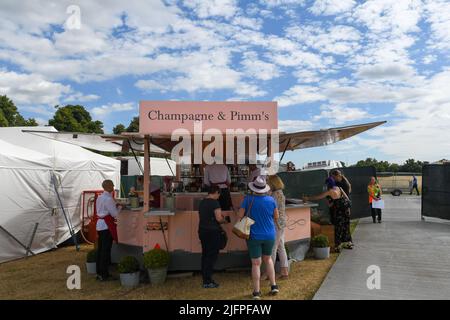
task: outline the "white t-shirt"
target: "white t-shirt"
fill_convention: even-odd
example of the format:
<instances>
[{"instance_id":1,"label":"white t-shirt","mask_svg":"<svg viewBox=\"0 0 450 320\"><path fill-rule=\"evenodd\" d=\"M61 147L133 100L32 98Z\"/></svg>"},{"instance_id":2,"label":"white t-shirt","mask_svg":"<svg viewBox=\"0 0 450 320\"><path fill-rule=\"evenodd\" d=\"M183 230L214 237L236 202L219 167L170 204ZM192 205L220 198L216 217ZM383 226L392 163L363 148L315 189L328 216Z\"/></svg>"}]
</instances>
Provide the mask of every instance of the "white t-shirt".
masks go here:
<instances>
[{"instance_id":1,"label":"white t-shirt","mask_svg":"<svg viewBox=\"0 0 450 320\"><path fill-rule=\"evenodd\" d=\"M97 216L100 218L103 218L109 215L116 217L121 210L116 207L116 203L111 194L105 191L97 198L96 203ZM96 230L99 231L108 230L108 227L106 223L103 219L97 219Z\"/></svg>"},{"instance_id":2,"label":"white t-shirt","mask_svg":"<svg viewBox=\"0 0 450 320\"><path fill-rule=\"evenodd\" d=\"M231 177L228 168L225 164L214 164L210 165L207 165L204 170L204 183L206 186L210 186L211 184L215 184L223 182L226 182L231 183ZM227 188L227 184L218 184L219 188Z\"/></svg>"}]
</instances>

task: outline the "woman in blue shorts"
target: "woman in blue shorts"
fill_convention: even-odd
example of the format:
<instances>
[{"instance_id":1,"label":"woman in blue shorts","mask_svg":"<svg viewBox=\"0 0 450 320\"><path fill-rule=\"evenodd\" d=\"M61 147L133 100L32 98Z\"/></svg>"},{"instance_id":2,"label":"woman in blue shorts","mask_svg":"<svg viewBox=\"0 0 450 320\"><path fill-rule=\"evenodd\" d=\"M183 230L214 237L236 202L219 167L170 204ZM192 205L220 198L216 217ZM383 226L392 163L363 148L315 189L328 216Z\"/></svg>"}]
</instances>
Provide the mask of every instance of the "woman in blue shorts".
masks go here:
<instances>
[{"instance_id":1,"label":"woman in blue shorts","mask_svg":"<svg viewBox=\"0 0 450 320\"><path fill-rule=\"evenodd\" d=\"M271 190L267 184L264 176L258 176L255 181L249 183L249 188L252 192L252 194L245 196L238 213L239 218L243 218L245 214L256 222L251 227L250 237L247 243L250 256L252 263L253 299L261 299L260 283L261 273L260 269L262 261L265 262L267 275L271 284L270 293L273 295L277 294L279 290L275 280L275 275L274 264L271 257L276 235L275 224L278 218L278 211L275 200L266 193Z\"/></svg>"}]
</instances>

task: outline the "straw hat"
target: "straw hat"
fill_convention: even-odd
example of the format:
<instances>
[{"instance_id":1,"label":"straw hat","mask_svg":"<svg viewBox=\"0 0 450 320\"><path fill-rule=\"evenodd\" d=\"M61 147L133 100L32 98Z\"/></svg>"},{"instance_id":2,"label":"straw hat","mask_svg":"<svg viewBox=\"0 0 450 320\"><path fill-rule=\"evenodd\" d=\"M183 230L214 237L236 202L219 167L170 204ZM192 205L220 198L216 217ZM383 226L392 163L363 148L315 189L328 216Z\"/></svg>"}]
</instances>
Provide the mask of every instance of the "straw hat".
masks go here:
<instances>
[{"instance_id":1,"label":"straw hat","mask_svg":"<svg viewBox=\"0 0 450 320\"><path fill-rule=\"evenodd\" d=\"M261 193L259 194L267 193L270 189L271 188L267 185L265 176L258 176L254 181L249 183L248 185L251 190L256 193Z\"/></svg>"}]
</instances>

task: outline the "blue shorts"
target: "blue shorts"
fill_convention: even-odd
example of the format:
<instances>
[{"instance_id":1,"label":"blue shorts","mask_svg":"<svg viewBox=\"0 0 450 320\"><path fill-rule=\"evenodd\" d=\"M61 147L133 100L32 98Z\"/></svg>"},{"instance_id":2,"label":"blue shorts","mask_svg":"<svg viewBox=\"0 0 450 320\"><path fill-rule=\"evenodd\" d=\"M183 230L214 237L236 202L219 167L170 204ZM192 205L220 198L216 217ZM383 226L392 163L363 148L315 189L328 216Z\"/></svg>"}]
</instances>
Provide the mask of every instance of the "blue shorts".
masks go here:
<instances>
[{"instance_id":1,"label":"blue shorts","mask_svg":"<svg viewBox=\"0 0 450 320\"><path fill-rule=\"evenodd\" d=\"M256 259L261 258L262 255L267 256L271 256L275 240L257 240L249 239L251 240L247 240L247 244L249 253L251 259Z\"/></svg>"}]
</instances>

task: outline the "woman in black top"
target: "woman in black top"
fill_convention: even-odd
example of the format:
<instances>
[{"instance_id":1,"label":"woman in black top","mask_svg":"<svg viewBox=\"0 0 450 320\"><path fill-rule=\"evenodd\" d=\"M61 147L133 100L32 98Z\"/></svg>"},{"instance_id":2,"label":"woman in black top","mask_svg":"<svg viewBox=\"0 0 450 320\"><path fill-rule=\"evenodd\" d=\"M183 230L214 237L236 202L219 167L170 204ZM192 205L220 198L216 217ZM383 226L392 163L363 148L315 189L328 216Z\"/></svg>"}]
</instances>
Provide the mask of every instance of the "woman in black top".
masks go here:
<instances>
[{"instance_id":1,"label":"woman in black top","mask_svg":"<svg viewBox=\"0 0 450 320\"><path fill-rule=\"evenodd\" d=\"M220 196L220 190L218 186L211 186L208 192L208 196L199 203L199 227L198 232L202 247L201 270L202 268L203 284L203 288L216 288L219 286L212 278L215 263L219 254L221 242L221 232L222 230L220 224L228 222L227 221L222 214L221 210L221 206L218 200Z\"/></svg>"}]
</instances>

